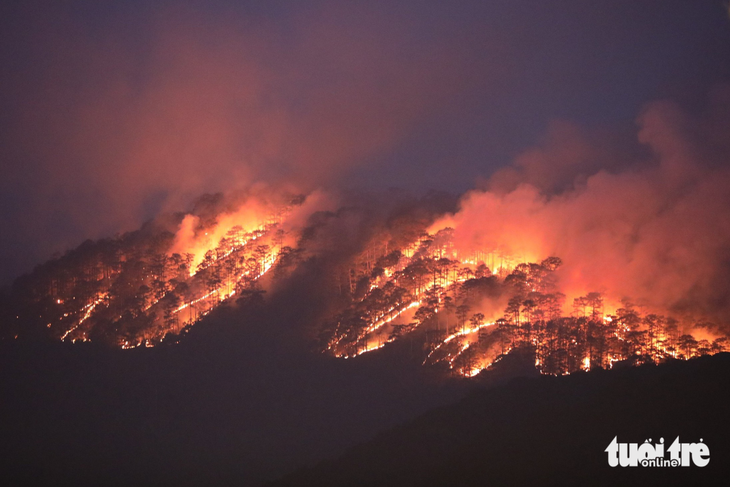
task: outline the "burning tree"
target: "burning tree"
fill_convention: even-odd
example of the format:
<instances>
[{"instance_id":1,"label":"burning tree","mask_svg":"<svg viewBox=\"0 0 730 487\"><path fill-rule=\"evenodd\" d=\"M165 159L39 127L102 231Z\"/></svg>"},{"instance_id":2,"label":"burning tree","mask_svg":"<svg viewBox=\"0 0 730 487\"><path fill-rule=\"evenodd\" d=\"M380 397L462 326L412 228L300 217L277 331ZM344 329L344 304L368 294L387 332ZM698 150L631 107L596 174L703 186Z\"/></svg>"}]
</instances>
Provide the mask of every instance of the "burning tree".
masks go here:
<instances>
[{"instance_id":1,"label":"burning tree","mask_svg":"<svg viewBox=\"0 0 730 487\"><path fill-rule=\"evenodd\" d=\"M681 335L677 320L657 314L641 314L629 301L614 311L608 312L605 296L598 292L590 292L572 299L572 313L565 314L566 295L559 289L557 273L563 262L553 255L537 263L519 263L510 268L502 264L494 274L485 262L509 262L513 259L487 252L462 253L453 245L451 229L447 228L433 235L423 234L415 241L378 259L377 272L362 275L360 285L368 288L364 293L351 295L349 304L325 326L324 348L337 356L347 358L374 350L410 334L420 337L423 344L424 364L446 363L450 369L463 376L473 376L513 350L530 351L539 371L546 374L561 375L594 368L610 368L617 362L640 363L689 358L725 350L727 339L697 341L689 334ZM495 303L504 303L501 312L494 309Z\"/></svg>"},{"instance_id":2,"label":"burning tree","mask_svg":"<svg viewBox=\"0 0 730 487\"><path fill-rule=\"evenodd\" d=\"M13 290L15 299L8 315L15 314L21 326L5 329L7 333L17 329L22 334L44 334L56 339L72 341L101 341L125 348L155 345L169 335L177 334L203 317L219 304L253 287L276 263L290 237L282 227L287 215L304 200L300 197L283 195L268 201L252 197L226 203L224 197L201 198L200 207L188 214L172 216L173 223L153 221L140 230L94 243L89 241L64 255L37 268L32 274L18 279ZM174 233L168 229L178 227Z\"/></svg>"}]
</instances>

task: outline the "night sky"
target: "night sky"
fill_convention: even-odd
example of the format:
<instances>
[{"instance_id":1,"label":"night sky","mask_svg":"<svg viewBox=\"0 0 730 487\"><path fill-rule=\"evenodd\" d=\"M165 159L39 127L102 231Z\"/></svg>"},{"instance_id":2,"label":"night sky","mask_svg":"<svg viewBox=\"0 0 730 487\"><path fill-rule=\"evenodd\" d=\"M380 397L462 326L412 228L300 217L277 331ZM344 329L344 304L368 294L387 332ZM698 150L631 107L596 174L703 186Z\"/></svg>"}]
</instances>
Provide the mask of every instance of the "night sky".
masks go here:
<instances>
[{"instance_id":1,"label":"night sky","mask_svg":"<svg viewBox=\"0 0 730 487\"><path fill-rule=\"evenodd\" d=\"M605 167L628 166L641 149L635 125L648 104L667 99L690 115L712 112L730 84L730 19L725 1L617 0L608 2L554 1L370 2L197 2L3 2L0 10L0 282L5 283L56 253L85 241L133 229L161 211L185 210L199 194L243 188L257 182L300 189L361 188L379 190L394 186L420 192L433 188L460 193L476 186L535 146L549 146L554 139L609 140L617 155Z\"/></svg>"}]
</instances>

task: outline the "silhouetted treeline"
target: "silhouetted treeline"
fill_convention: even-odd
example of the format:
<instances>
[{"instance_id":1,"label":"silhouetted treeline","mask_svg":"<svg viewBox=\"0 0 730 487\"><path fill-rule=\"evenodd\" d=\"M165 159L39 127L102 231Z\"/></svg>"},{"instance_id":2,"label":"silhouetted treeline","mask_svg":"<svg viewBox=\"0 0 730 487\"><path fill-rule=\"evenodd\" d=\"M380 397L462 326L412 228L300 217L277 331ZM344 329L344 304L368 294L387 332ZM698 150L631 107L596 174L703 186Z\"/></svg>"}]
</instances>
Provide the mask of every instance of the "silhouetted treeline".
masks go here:
<instances>
[{"instance_id":1,"label":"silhouetted treeline","mask_svg":"<svg viewBox=\"0 0 730 487\"><path fill-rule=\"evenodd\" d=\"M538 263L522 263L512 266L504 265L505 257L496 252L459 252L452 243L452 230L447 228L432 236L424 232L414 241L398 247L386 232L352 261L352 267L362 269L356 285L344 287L345 303L342 309L323 325L320 339L323 348L338 356L351 357L379 348L390 342L406 337L419 343L424 363L444 363L454 372L467 376L474 375L516 348L531 350L537 369L546 374L561 375L594 368L610 368L617 362L643 363L688 358L721 352L727 349L727 338L697 339L688 330L690 326L671 317L642 312L627 299L616 310L606 311L602 293L590 292L573 300L571 313L565 313L566 295L560 291L555 273L562 263L559 257L549 257ZM500 265L493 273L486 263ZM690 323L696 327L704 327L705 323Z\"/></svg>"},{"instance_id":2,"label":"silhouetted treeline","mask_svg":"<svg viewBox=\"0 0 730 487\"><path fill-rule=\"evenodd\" d=\"M283 244L283 232L279 227L282 215L290 205L301 204L303 198L294 195L267 220L247 230L236 224L227 230L219 241L211 243L198 263L192 253L176 251L177 233L186 214L163 215L143 226L140 230L95 242L88 240L78 247L39 266L32 273L19 277L1 299L0 338L6 340L36 338L47 338L74 342L90 340L124 348L156 345L167 336L177 336L227 298L250 289L279 257L287 257L293 250ZM189 215L195 218L194 235L201 235L215 228L221 215L236 210L237 198L225 198L221 195L207 195L200 198Z\"/></svg>"}]
</instances>

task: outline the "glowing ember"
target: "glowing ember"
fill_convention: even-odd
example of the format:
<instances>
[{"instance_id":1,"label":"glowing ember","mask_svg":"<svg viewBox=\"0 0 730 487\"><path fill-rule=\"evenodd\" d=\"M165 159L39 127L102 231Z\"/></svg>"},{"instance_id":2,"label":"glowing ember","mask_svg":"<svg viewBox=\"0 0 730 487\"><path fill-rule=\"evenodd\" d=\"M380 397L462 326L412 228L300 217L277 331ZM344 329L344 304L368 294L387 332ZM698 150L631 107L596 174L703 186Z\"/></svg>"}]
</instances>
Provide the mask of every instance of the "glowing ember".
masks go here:
<instances>
[{"instance_id":1,"label":"glowing ember","mask_svg":"<svg viewBox=\"0 0 730 487\"><path fill-rule=\"evenodd\" d=\"M42 310L37 317L55 338L73 342L99 340L124 348L152 347L169 335L179 334L225 301L252 292L259 292L263 279L292 248L301 224L312 207L304 207L305 198L282 195L253 196L248 194L221 201L221 208L207 206L199 213L180 216L178 232L174 235L162 229L144 235L134 232L75 251L37 274L27 294L35 301L30 307ZM313 205L319 204L315 193Z\"/></svg>"},{"instance_id":2,"label":"glowing ember","mask_svg":"<svg viewBox=\"0 0 730 487\"><path fill-rule=\"evenodd\" d=\"M414 336L424 344L424 364L444 363L452 370L466 377L472 377L497 362L508 353L520 350L533 355L536 369L549 374L564 374L596 367L611 368L618 360L636 363L656 362L671 358L684 359L725 350L726 338L695 340L692 335L680 332L680 325L670 318L654 314L642 315L629 304L608 302L601 293L588 292L568 300L559 290L556 270L563 264L559 258L549 257L538 263L522 263L503 252L470 252L463 257L451 240L452 230L446 227L434 235L427 234L400 251L382 256L377 261L387 265L369 279L368 292L356 299L327 326L333 334L324 347L336 356L348 358L381 349L388 344L407 335ZM498 273L491 273L486 261L498 265ZM572 310L570 317L563 314L567 308ZM367 259L374 252L366 251Z\"/></svg>"}]
</instances>

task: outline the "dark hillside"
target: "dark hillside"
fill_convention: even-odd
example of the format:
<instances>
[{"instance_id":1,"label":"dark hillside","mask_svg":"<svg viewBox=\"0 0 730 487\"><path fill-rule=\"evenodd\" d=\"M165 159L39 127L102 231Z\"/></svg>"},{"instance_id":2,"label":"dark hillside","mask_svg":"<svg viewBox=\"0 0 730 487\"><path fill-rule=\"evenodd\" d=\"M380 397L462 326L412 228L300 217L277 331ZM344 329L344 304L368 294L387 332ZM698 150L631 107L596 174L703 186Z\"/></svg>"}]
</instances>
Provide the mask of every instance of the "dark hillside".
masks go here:
<instances>
[{"instance_id":1,"label":"dark hillside","mask_svg":"<svg viewBox=\"0 0 730 487\"><path fill-rule=\"evenodd\" d=\"M525 485L725 485L730 471L730 422L727 417L730 394L730 353L662 365L574 374L570 376L516 379L504 386L474 393L457 404L434 410L405 425L378 436L375 440L352 449L340 458L291 475L271 486L458 486ZM698 442L701 437L710 449L710 463L706 467L646 468L609 468L604 450L617 434L620 442L643 442L650 437L655 443L663 436L668 447L678 434L682 442Z\"/></svg>"},{"instance_id":2,"label":"dark hillside","mask_svg":"<svg viewBox=\"0 0 730 487\"><path fill-rule=\"evenodd\" d=\"M466 381L445 381L401 354L386 350L357 361L347 361L310 351L304 330L321 305L321 288L311 273L306 286L294 286L267 297L261 306L221 307L192 328L181 343L122 350L98 344L21 340L0 343L0 469L4 485L121 485L255 486L305 465L340 454L345 449L436 406L446 404L464 396Z\"/></svg>"}]
</instances>

